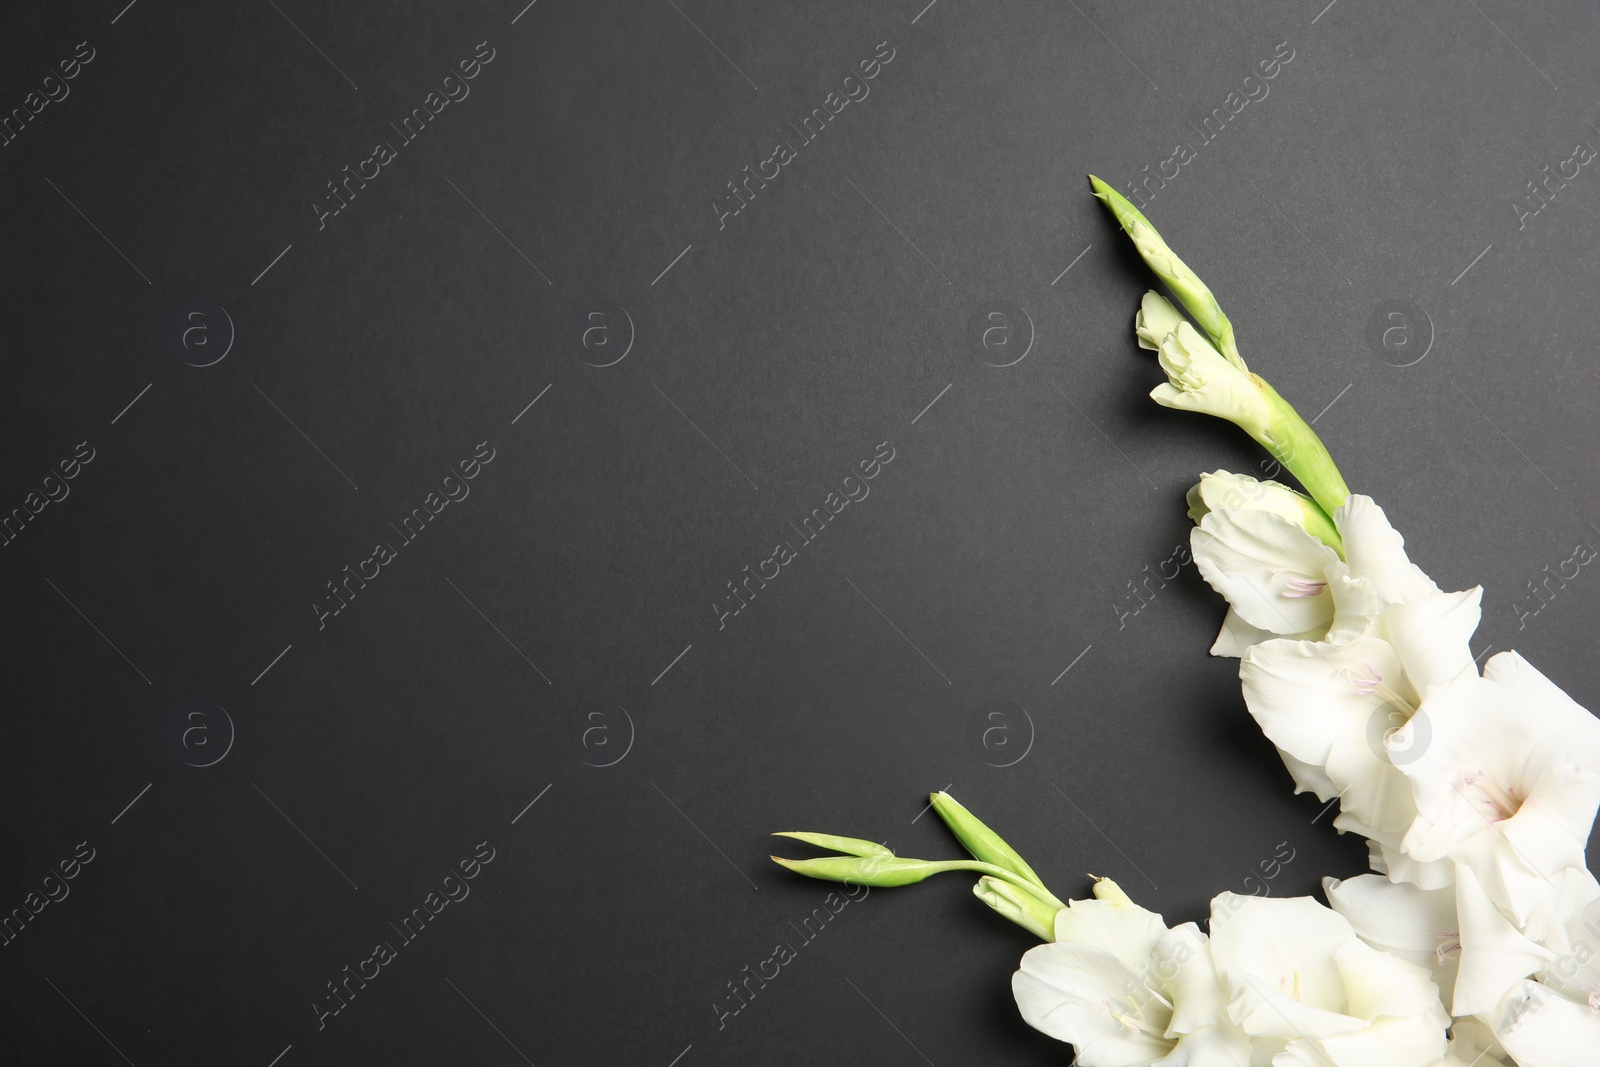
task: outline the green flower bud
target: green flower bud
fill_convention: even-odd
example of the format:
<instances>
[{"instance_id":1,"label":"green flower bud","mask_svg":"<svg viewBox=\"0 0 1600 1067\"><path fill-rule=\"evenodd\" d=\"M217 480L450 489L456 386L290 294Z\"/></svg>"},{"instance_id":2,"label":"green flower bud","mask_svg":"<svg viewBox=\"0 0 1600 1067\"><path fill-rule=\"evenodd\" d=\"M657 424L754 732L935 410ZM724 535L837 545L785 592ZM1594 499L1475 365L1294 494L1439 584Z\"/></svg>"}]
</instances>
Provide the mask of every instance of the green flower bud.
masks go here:
<instances>
[{"instance_id":1,"label":"green flower bud","mask_svg":"<svg viewBox=\"0 0 1600 1067\"><path fill-rule=\"evenodd\" d=\"M1090 176L1095 195L1109 207L1147 264L1168 286L1208 337L1177 317L1175 308L1157 293L1146 294L1134 325L1140 346L1156 350L1169 381L1153 390L1150 396L1163 406L1212 414L1238 424L1295 476L1328 517L1350 497L1348 486L1312 427L1261 377L1250 372L1238 352L1232 326L1209 289L1171 249L1137 208L1098 178Z\"/></svg>"},{"instance_id":2,"label":"green flower bud","mask_svg":"<svg viewBox=\"0 0 1600 1067\"><path fill-rule=\"evenodd\" d=\"M1146 263L1168 286L1193 319L1204 329L1224 357L1242 371L1248 370L1237 349L1233 327L1208 287L1173 251L1139 210L1103 181L1092 175L1090 179L1094 194L1108 206Z\"/></svg>"},{"instance_id":3,"label":"green flower bud","mask_svg":"<svg viewBox=\"0 0 1600 1067\"><path fill-rule=\"evenodd\" d=\"M975 859L1015 873L1027 881L1042 888L1042 880L1013 848L996 833L947 793L936 792L929 795L932 807L960 842Z\"/></svg>"},{"instance_id":4,"label":"green flower bud","mask_svg":"<svg viewBox=\"0 0 1600 1067\"><path fill-rule=\"evenodd\" d=\"M975 895L997 913L1028 930L1046 942L1054 941L1054 919L1059 908L1045 902L1032 893L1003 881L985 875L972 889Z\"/></svg>"},{"instance_id":5,"label":"green flower bud","mask_svg":"<svg viewBox=\"0 0 1600 1067\"><path fill-rule=\"evenodd\" d=\"M866 857L838 856L801 860L792 860L772 855L773 861L798 874L817 879L879 887L895 887L916 883L950 868L947 861L943 863L890 856L870 856Z\"/></svg>"},{"instance_id":6,"label":"green flower bud","mask_svg":"<svg viewBox=\"0 0 1600 1067\"><path fill-rule=\"evenodd\" d=\"M893 855L892 850L876 842L832 835L803 832L779 832L772 835L791 838L826 849L852 856L863 857L878 855L885 856Z\"/></svg>"}]
</instances>

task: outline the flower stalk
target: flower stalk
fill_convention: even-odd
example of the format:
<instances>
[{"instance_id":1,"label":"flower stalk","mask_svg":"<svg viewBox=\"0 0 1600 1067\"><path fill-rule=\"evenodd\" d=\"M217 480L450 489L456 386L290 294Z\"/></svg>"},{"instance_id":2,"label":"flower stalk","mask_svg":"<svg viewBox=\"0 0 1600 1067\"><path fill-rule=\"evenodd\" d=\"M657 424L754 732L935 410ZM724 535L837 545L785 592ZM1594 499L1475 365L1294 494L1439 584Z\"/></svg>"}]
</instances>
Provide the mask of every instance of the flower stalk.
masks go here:
<instances>
[{"instance_id":1,"label":"flower stalk","mask_svg":"<svg viewBox=\"0 0 1600 1067\"><path fill-rule=\"evenodd\" d=\"M960 870L981 875L973 893L993 910L1049 942L1053 939L1054 917L1067 904L1054 895L1015 849L946 792L931 793L930 805L974 859L933 861L897 856L885 846L869 840L806 832L775 833L841 854L801 860L772 856L774 862L800 875L823 880L877 887L896 887L920 882L937 874Z\"/></svg>"},{"instance_id":2,"label":"flower stalk","mask_svg":"<svg viewBox=\"0 0 1600 1067\"><path fill-rule=\"evenodd\" d=\"M1138 209L1103 181L1091 175L1095 195L1107 205L1148 266L1166 284L1203 333L1191 326L1166 299L1153 292L1146 294L1135 322L1140 346L1155 350L1169 380L1152 391L1151 397L1164 406L1207 413L1236 423L1293 474L1328 517L1350 497L1350 490L1317 433L1267 381L1249 370L1238 350L1233 327L1209 288L1176 254Z\"/></svg>"}]
</instances>

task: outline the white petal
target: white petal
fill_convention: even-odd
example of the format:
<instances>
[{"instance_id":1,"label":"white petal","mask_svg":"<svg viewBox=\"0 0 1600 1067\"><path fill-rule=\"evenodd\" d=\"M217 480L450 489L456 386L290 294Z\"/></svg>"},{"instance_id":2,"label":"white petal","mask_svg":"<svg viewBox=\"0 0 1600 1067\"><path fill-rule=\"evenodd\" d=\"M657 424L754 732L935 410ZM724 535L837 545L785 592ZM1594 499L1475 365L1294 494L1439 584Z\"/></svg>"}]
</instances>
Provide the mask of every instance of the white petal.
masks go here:
<instances>
[{"instance_id":1,"label":"white petal","mask_svg":"<svg viewBox=\"0 0 1600 1067\"><path fill-rule=\"evenodd\" d=\"M1499 824L1500 831L1525 864L1535 870L1552 876L1566 867L1583 865L1588 837L1600 805L1600 774L1559 761L1549 768L1537 782L1514 816Z\"/></svg>"},{"instance_id":2,"label":"white petal","mask_svg":"<svg viewBox=\"0 0 1600 1067\"><path fill-rule=\"evenodd\" d=\"M1030 1025L1056 1039L1074 1044L1083 1067L1130 1067L1149 1063L1170 1051L1174 1043L1160 1036L1166 1025L1165 1007L1152 998L1134 1004L1123 990L1129 982L1137 990L1142 975L1103 950L1089 946L1057 943L1037 947L1024 954L1020 968L1013 976L1013 991L1020 1013ZM1140 1010L1159 1019L1159 1025L1143 1023Z\"/></svg>"},{"instance_id":3,"label":"white petal","mask_svg":"<svg viewBox=\"0 0 1600 1067\"><path fill-rule=\"evenodd\" d=\"M1315 1042L1316 1048L1307 1047L1312 1042L1292 1042L1284 1055L1273 1061L1276 1067L1351 1067L1434 1067L1447 1050L1446 1026L1450 1021L1441 1008L1436 1013L1399 1018L1382 1018L1360 1032L1335 1036Z\"/></svg>"},{"instance_id":4,"label":"white petal","mask_svg":"<svg viewBox=\"0 0 1600 1067\"><path fill-rule=\"evenodd\" d=\"M1507 1067L1506 1054L1486 1022L1481 1017L1459 1018L1453 1020L1451 1028L1450 1056L1456 1061L1452 1064L1449 1060L1441 1062L1440 1067Z\"/></svg>"},{"instance_id":5,"label":"white petal","mask_svg":"<svg viewBox=\"0 0 1600 1067\"><path fill-rule=\"evenodd\" d=\"M1477 674L1477 668L1470 649L1470 640L1480 620L1481 586L1466 591L1427 597L1393 606L1382 615L1382 634L1397 650L1413 688L1424 696L1430 686L1450 683L1463 676Z\"/></svg>"},{"instance_id":6,"label":"white petal","mask_svg":"<svg viewBox=\"0 0 1600 1067\"><path fill-rule=\"evenodd\" d=\"M1224 1019L1221 1023L1184 1036L1167 1056L1154 1062L1150 1067L1251 1067L1251 1041L1242 1031Z\"/></svg>"},{"instance_id":7,"label":"white petal","mask_svg":"<svg viewBox=\"0 0 1600 1067\"><path fill-rule=\"evenodd\" d=\"M1447 858L1428 862L1421 862L1408 855L1398 847L1370 841L1369 864L1373 870L1386 874L1392 881L1408 884L1424 890L1434 890L1454 886L1456 864Z\"/></svg>"},{"instance_id":8,"label":"white petal","mask_svg":"<svg viewBox=\"0 0 1600 1067\"><path fill-rule=\"evenodd\" d=\"M1325 571L1339 559L1337 553L1297 525L1272 512L1251 510L1211 511L1191 533L1192 556L1201 575L1252 626L1283 635L1325 630L1333 617L1333 600L1326 590Z\"/></svg>"},{"instance_id":9,"label":"white petal","mask_svg":"<svg viewBox=\"0 0 1600 1067\"><path fill-rule=\"evenodd\" d=\"M1356 937L1336 951L1335 960L1343 979L1348 999L1346 1014L1371 1021L1383 1017L1444 1016L1438 990L1427 969L1373 948ZM1440 1047L1434 1058L1443 1054L1443 1027L1448 1019L1440 1023Z\"/></svg>"},{"instance_id":10,"label":"white petal","mask_svg":"<svg viewBox=\"0 0 1600 1067\"><path fill-rule=\"evenodd\" d=\"M1252 626L1244 620L1231 606L1227 612L1221 629L1210 651L1212 656L1239 658L1250 648L1264 641L1275 639L1284 635ZM1313 639L1321 636L1320 631L1310 631L1290 636L1295 639Z\"/></svg>"},{"instance_id":11,"label":"white petal","mask_svg":"<svg viewBox=\"0 0 1600 1067\"><path fill-rule=\"evenodd\" d=\"M1382 683L1405 685L1398 655L1388 643L1374 638L1362 638L1345 645L1283 639L1266 642L1250 649L1241 662L1240 679L1248 709L1271 741L1300 760L1324 767L1335 744L1344 741L1366 744L1370 737L1377 742L1371 756L1378 761L1384 735L1391 728L1386 701L1376 687Z\"/></svg>"},{"instance_id":12,"label":"white petal","mask_svg":"<svg viewBox=\"0 0 1600 1067\"><path fill-rule=\"evenodd\" d=\"M1279 756L1289 771L1296 785L1295 793L1311 792L1324 802L1330 800L1338 794L1340 787L1329 778L1323 768L1300 760L1280 749Z\"/></svg>"},{"instance_id":13,"label":"white petal","mask_svg":"<svg viewBox=\"0 0 1600 1067\"><path fill-rule=\"evenodd\" d=\"M1309 898L1266 898L1224 893L1213 899L1211 914L1212 946L1218 969L1233 999L1229 1007L1229 1016L1251 1036L1295 1037L1323 1037L1364 1028L1365 1022L1344 1014L1346 995L1343 976L1333 957L1343 944L1358 943L1349 922Z\"/></svg>"},{"instance_id":14,"label":"white petal","mask_svg":"<svg viewBox=\"0 0 1600 1067\"><path fill-rule=\"evenodd\" d=\"M1415 816L1409 788L1393 766L1384 739L1407 720L1413 695L1393 646L1373 637L1362 637L1340 645L1319 642L1276 640L1254 646L1244 655L1239 672L1247 706L1267 737L1282 750L1301 762L1321 767L1340 793L1343 812L1366 826L1401 834Z\"/></svg>"},{"instance_id":15,"label":"white petal","mask_svg":"<svg viewBox=\"0 0 1600 1067\"><path fill-rule=\"evenodd\" d=\"M1331 906L1349 921L1359 937L1375 948L1430 970L1434 982L1446 996L1454 988L1458 958L1459 925L1456 914L1455 893L1452 888L1425 890L1370 874L1344 880L1324 878L1324 889Z\"/></svg>"},{"instance_id":16,"label":"white petal","mask_svg":"<svg viewBox=\"0 0 1600 1067\"><path fill-rule=\"evenodd\" d=\"M1404 834L1414 821L1416 812L1410 783L1402 773L1376 753L1370 736L1358 741L1344 739L1332 747L1325 768L1331 780L1342 784L1341 813L1334 825L1343 829L1346 820L1355 820L1363 824L1363 835L1394 845L1400 845Z\"/></svg>"},{"instance_id":17,"label":"white petal","mask_svg":"<svg viewBox=\"0 0 1600 1067\"><path fill-rule=\"evenodd\" d=\"M1580 1001L1600 989L1600 952L1595 949L1600 940L1600 884L1586 868L1569 868L1563 875L1556 906L1565 926L1558 931L1546 929L1529 929L1526 933L1550 948L1558 957L1536 975L1537 979Z\"/></svg>"},{"instance_id":18,"label":"white petal","mask_svg":"<svg viewBox=\"0 0 1600 1067\"><path fill-rule=\"evenodd\" d=\"M1439 589L1427 575L1411 563L1404 549L1404 539L1389 523L1383 511L1369 496L1353 495L1332 517L1345 543L1345 556L1354 575L1371 581L1384 601L1391 604L1402 603L1440 593Z\"/></svg>"},{"instance_id":19,"label":"white petal","mask_svg":"<svg viewBox=\"0 0 1600 1067\"><path fill-rule=\"evenodd\" d=\"M1181 313L1164 297L1154 291L1147 291L1142 298L1140 309L1136 312L1135 325L1136 337L1140 347L1152 351L1158 350L1161 341L1176 329L1183 320Z\"/></svg>"},{"instance_id":20,"label":"white petal","mask_svg":"<svg viewBox=\"0 0 1600 1067\"><path fill-rule=\"evenodd\" d=\"M1054 933L1057 942L1087 945L1102 949L1131 967L1142 968L1148 965L1154 952L1168 931L1160 916L1135 905L1095 899L1069 901L1067 907L1057 912Z\"/></svg>"},{"instance_id":21,"label":"white petal","mask_svg":"<svg viewBox=\"0 0 1600 1067\"><path fill-rule=\"evenodd\" d=\"M1326 639L1334 644L1344 644L1370 631L1373 621L1387 607L1370 581L1352 575L1346 563L1331 564L1326 573L1329 591L1334 603L1334 618Z\"/></svg>"},{"instance_id":22,"label":"white petal","mask_svg":"<svg viewBox=\"0 0 1600 1067\"><path fill-rule=\"evenodd\" d=\"M1174 1038L1215 1026L1225 1019L1225 1002L1219 982L1208 939L1193 922L1179 925L1167 933L1156 950L1156 975L1163 979L1173 1007L1172 1016L1166 1036Z\"/></svg>"},{"instance_id":23,"label":"white petal","mask_svg":"<svg viewBox=\"0 0 1600 1067\"><path fill-rule=\"evenodd\" d=\"M1495 1034L1505 1049L1522 1067L1594 1067L1600 1043L1600 1014L1538 983L1529 980L1522 983L1510 993L1489 1019Z\"/></svg>"},{"instance_id":24,"label":"white petal","mask_svg":"<svg viewBox=\"0 0 1600 1067\"><path fill-rule=\"evenodd\" d=\"M1514 651L1505 651L1492 657L1485 663L1484 676L1508 687L1516 694L1515 701L1537 715L1544 744L1563 759L1582 767L1600 770L1600 722L1530 663Z\"/></svg>"},{"instance_id":25,"label":"white petal","mask_svg":"<svg viewBox=\"0 0 1600 1067\"><path fill-rule=\"evenodd\" d=\"M1459 868L1456 892L1462 948L1459 974L1455 986L1451 1012L1465 1016L1493 1011L1512 988L1554 959L1554 954L1525 937L1505 918L1484 893L1470 867Z\"/></svg>"}]
</instances>

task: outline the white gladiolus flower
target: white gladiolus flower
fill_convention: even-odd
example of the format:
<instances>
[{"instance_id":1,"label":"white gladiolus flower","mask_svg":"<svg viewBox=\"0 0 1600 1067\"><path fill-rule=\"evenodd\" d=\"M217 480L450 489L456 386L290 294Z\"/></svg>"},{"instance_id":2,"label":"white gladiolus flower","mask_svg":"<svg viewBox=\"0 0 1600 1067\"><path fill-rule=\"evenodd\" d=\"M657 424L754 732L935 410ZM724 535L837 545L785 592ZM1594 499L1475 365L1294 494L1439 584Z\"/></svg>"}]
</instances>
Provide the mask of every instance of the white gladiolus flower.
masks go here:
<instances>
[{"instance_id":1,"label":"white gladiolus flower","mask_svg":"<svg viewBox=\"0 0 1600 1067\"><path fill-rule=\"evenodd\" d=\"M1481 589L1445 594L1406 556L1403 540L1370 497L1353 496L1332 517L1345 553L1342 560L1322 541L1271 512L1243 510L1207 513L1193 535L1194 557L1202 574L1229 599L1235 614L1246 627L1278 620L1277 630L1286 634L1329 612L1327 625L1296 636L1250 641L1227 622L1213 652L1226 652L1230 640L1242 646L1241 681L1248 708L1277 748L1301 791L1312 791L1325 801L1340 798L1336 828L1369 838L1374 868L1395 879L1434 889L1453 883L1453 867L1446 861L1424 862L1400 847L1417 814L1409 783L1396 767L1412 754L1391 736L1414 717L1430 688L1476 672L1468 642L1478 623ZM1308 591L1313 560L1320 562L1324 589L1297 599L1291 594ZM1426 743L1412 734L1410 744Z\"/></svg>"},{"instance_id":2,"label":"white gladiolus flower","mask_svg":"<svg viewBox=\"0 0 1600 1067\"><path fill-rule=\"evenodd\" d=\"M1071 902L1056 915L1056 942L1027 951L1013 979L1013 991L1021 1014L1030 1025L1077 1048L1077 1062L1085 1067L1247 1067L1251 1062L1250 1041L1227 1019L1207 937L1191 922L1169 930L1159 916L1137 906L1109 879L1100 879L1093 888L1098 899Z\"/></svg>"},{"instance_id":3,"label":"white gladiolus flower","mask_svg":"<svg viewBox=\"0 0 1600 1067\"><path fill-rule=\"evenodd\" d=\"M1229 602L1230 610L1211 653L1238 657L1247 648L1275 636L1317 640L1328 637L1335 607L1330 582L1344 578L1366 581L1371 598L1347 598L1344 609L1348 624L1357 616L1376 616L1390 606L1438 595L1441 590L1405 555L1404 542L1372 499L1355 495L1329 520L1313 501L1281 485L1223 472L1206 475L1189 494L1190 516L1199 524L1190 536L1195 562L1203 577Z\"/></svg>"},{"instance_id":4,"label":"white gladiolus flower","mask_svg":"<svg viewBox=\"0 0 1600 1067\"><path fill-rule=\"evenodd\" d=\"M1362 940L1374 947L1428 969L1453 1015L1467 1016L1492 1010L1513 986L1555 960L1554 954L1516 929L1488 899L1469 867L1457 871L1455 886L1426 891L1372 874L1348 880L1324 879L1324 887L1333 909L1345 916Z\"/></svg>"},{"instance_id":5,"label":"white gladiolus flower","mask_svg":"<svg viewBox=\"0 0 1600 1067\"><path fill-rule=\"evenodd\" d=\"M1300 791L1313 790L1324 802L1339 797L1341 809L1334 826L1372 839L1375 866L1395 878L1433 889L1452 883L1454 870L1445 862L1430 863L1400 847L1417 814L1411 783L1395 764L1406 764L1427 746L1420 734L1394 735L1412 720L1431 688L1477 672L1467 643L1478 622L1480 590L1440 595L1391 607L1376 616L1364 616L1375 600L1371 582L1336 577L1331 584L1337 606L1347 601L1365 602L1348 625L1337 617L1328 641L1271 640L1247 649L1239 671L1247 706L1267 737L1280 749Z\"/></svg>"},{"instance_id":6,"label":"white gladiolus flower","mask_svg":"<svg viewBox=\"0 0 1600 1067\"><path fill-rule=\"evenodd\" d=\"M1431 692L1424 712L1394 734L1391 744L1410 748L1410 756L1399 767L1410 781L1418 814L1401 843L1406 853L1421 863L1447 858L1472 869L1490 899L1522 930L1544 943L1559 943L1565 935L1558 880L1566 868L1585 867L1585 849L1600 800L1600 722L1513 651L1490 658L1481 677L1467 676Z\"/></svg>"},{"instance_id":7,"label":"white gladiolus flower","mask_svg":"<svg viewBox=\"0 0 1600 1067\"><path fill-rule=\"evenodd\" d=\"M1191 534L1192 553L1202 577L1228 601L1229 609L1210 653L1239 658L1249 647L1277 636L1317 640L1327 636L1333 613L1333 599L1328 587L1328 573L1339 561L1343 542L1335 526L1315 502L1281 484L1222 471L1205 474L1188 495L1189 515L1198 526Z\"/></svg>"},{"instance_id":8,"label":"white gladiolus flower","mask_svg":"<svg viewBox=\"0 0 1600 1067\"><path fill-rule=\"evenodd\" d=\"M1301 636L1317 639L1326 635L1333 618L1333 599L1328 590L1328 571L1341 562L1337 552L1276 511L1241 508L1207 512L1191 535L1193 557L1202 577L1228 601L1230 610L1212 652L1221 655L1278 636Z\"/></svg>"},{"instance_id":9,"label":"white gladiolus flower","mask_svg":"<svg viewBox=\"0 0 1600 1067\"><path fill-rule=\"evenodd\" d=\"M1243 897L1225 892L1213 901L1211 929L1213 957L1232 998L1227 1013L1254 1040L1280 1046L1269 1062L1275 1067L1432 1067L1446 1055L1448 1018L1427 970L1366 945L1342 916L1309 898Z\"/></svg>"}]
</instances>

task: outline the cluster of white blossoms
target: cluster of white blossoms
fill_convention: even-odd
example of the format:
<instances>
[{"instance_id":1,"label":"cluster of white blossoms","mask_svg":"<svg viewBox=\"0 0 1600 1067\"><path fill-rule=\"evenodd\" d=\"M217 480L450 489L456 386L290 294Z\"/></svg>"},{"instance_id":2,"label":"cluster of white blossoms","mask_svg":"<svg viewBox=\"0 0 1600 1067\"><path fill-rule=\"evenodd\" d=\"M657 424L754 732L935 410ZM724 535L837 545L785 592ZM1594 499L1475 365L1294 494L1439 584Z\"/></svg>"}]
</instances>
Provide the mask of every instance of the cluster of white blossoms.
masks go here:
<instances>
[{"instance_id":1,"label":"cluster of white blossoms","mask_svg":"<svg viewBox=\"0 0 1600 1067\"><path fill-rule=\"evenodd\" d=\"M1075 1046L1080 1067L1595 1067L1600 1064L1600 884L1586 866L1586 846L1600 803L1600 722L1515 652L1499 652L1479 668L1468 645L1480 619L1481 588L1444 592L1407 556L1404 541L1372 498L1352 494L1314 430L1239 355L1233 328L1208 289L1125 198L1091 179L1141 254L1189 314L1151 291L1134 321L1139 345L1155 352L1168 379L1150 394L1165 406L1223 417L1243 428L1299 480L1305 490L1220 471L1204 475L1188 495L1192 556L1200 574L1229 604L1212 654L1237 658L1245 703L1301 791L1339 805L1335 828L1367 838L1372 873L1322 882L1327 900L1218 895L1205 930L1190 922L1170 928L1105 878L1095 882L1093 899L1062 902L1008 843L944 793L933 794L933 807L973 859L929 861L900 857L874 841L804 833L786 835L843 855L778 863L811 877L895 887L953 870L978 873L977 898L1046 942L1026 953L1012 983L1020 1013L1035 1028Z\"/></svg>"},{"instance_id":2,"label":"cluster of white blossoms","mask_svg":"<svg viewBox=\"0 0 1600 1067\"><path fill-rule=\"evenodd\" d=\"M1194 558L1201 575L1229 601L1229 613L1212 652L1238 657L1246 705L1302 790L1340 805L1335 827L1367 837L1374 874L1325 884L1330 902L1368 945L1428 968L1454 1018L1478 1020L1499 1041L1479 1061L1534 1065L1600 1063L1600 885L1586 867L1585 849L1600 800L1600 722L1514 651L1498 653L1479 671L1468 645L1479 619L1480 589L1444 593L1406 555L1403 540L1369 497L1353 496L1332 515L1335 539L1298 520L1309 499L1281 485L1218 472L1204 477L1191 496Z\"/></svg>"},{"instance_id":3,"label":"cluster of white blossoms","mask_svg":"<svg viewBox=\"0 0 1600 1067\"><path fill-rule=\"evenodd\" d=\"M1055 942L1028 951L1012 984L1023 1018L1043 1032L1074 1045L1082 1067L1242 1067L1270 1063L1277 1067L1429 1067L1447 1063L1449 1021L1430 970L1363 941L1347 918L1309 898L1274 899L1223 893L1213 901L1208 935L1191 922L1169 929L1159 916L1136 905L1109 879L1095 883L1096 900L1070 902L1056 917Z\"/></svg>"},{"instance_id":4,"label":"cluster of white blossoms","mask_svg":"<svg viewBox=\"0 0 1600 1067\"><path fill-rule=\"evenodd\" d=\"M1259 900L1224 894L1213 901L1209 940L1192 923L1170 930L1111 885L1097 902L1073 902L1057 916L1052 943L1030 951L1014 981L1017 1002L1030 1024L1076 1045L1083 1067L1231 1067L1330 1064L1336 1067L1562 1067L1600 1064L1600 885L1586 866L1585 850L1600 802L1600 722L1514 651L1496 654L1479 669L1469 645L1480 618L1481 588L1444 592L1407 556L1404 541L1372 498L1351 494L1312 428L1240 357L1232 327L1211 293L1133 207L1097 181L1096 187L1142 255L1194 319L1155 292L1146 293L1134 323L1139 346L1154 351L1168 379L1150 394L1164 406L1210 414L1237 423L1300 479L1308 492L1221 471L1205 475L1189 494L1192 555L1199 573L1229 604L1213 654L1238 658L1246 706L1302 791L1339 805L1335 828L1366 837L1373 874L1323 882L1329 907L1313 899Z\"/></svg>"}]
</instances>

